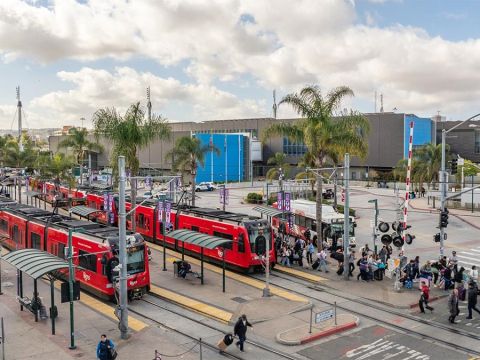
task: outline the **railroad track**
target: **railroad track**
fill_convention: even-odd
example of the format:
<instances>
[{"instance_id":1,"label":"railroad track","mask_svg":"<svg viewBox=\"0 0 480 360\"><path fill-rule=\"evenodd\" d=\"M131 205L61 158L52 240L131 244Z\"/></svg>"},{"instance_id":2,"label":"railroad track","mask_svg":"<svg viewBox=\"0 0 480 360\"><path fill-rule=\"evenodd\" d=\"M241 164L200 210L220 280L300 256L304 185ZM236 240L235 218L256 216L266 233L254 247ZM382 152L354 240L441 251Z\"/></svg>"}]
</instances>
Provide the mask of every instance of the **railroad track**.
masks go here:
<instances>
[{"instance_id":1,"label":"railroad track","mask_svg":"<svg viewBox=\"0 0 480 360\"><path fill-rule=\"evenodd\" d=\"M472 355L480 356L480 349L475 351L475 348L463 346L457 343L436 337L427 333L418 331L386 320L382 320L381 314L373 315L369 315L357 306L360 305L382 312L401 317L414 321L433 328L430 334L435 334L435 329L439 330L443 330L455 335L459 335L474 340L480 340L480 336L472 333L457 329L453 329L437 322L431 322L421 318L389 309L367 301L362 298L349 298L346 296L338 294L328 288L320 286L312 287L310 282L301 278L284 274L280 274L277 272L272 272L270 282L271 285L297 294L306 298L334 306L334 301L329 301L324 299L319 296L313 296L311 293L312 289L344 300L343 302L349 302L357 305L356 310L337 301L336 307L351 313L374 320L378 323L383 323L389 327L397 329L408 334L439 343L441 343L449 347L466 353ZM287 286L271 278L280 278L293 284ZM305 285L305 291L295 290L295 285ZM258 275L252 275L253 278L260 279Z\"/></svg>"},{"instance_id":2,"label":"railroad track","mask_svg":"<svg viewBox=\"0 0 480 360\"><path fill-rule=\"evenodd\" d=\"M152 306L174 314L195 323L204 327L218 332L218 339L224 336L227 332L213 325L205 323L188 315L184 312L178 311L162 305L156 302L143 298L140 301L144 302ZM173 327L146 314L129 307L129 311L153 322L161 326L184 336L192 340L199 341L198 337ZM299 358L251 340L245 342L257 348L258 348L275 356L276 359L281 359L298 360ZM245 360L244 358L238 355L227 352L224 352L223 355L228 358ZM216 352L219 351L218 347L214 344L202 341L203 345ZM153 297L164 301L166 300L157 295L152 293L147 294Z\"/></svg>"}]
</instances>

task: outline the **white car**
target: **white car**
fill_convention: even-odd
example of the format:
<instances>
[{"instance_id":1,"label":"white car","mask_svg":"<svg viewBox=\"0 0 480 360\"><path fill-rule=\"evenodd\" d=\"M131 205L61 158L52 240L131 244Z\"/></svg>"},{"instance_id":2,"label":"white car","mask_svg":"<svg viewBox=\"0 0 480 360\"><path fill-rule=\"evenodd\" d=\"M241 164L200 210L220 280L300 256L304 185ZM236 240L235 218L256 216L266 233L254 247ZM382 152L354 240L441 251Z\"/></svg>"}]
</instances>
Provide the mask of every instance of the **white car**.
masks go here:
<instances>
[{"instance_id":1,"label":"white car","mask_svg":"<svg viewBox=\"0 0 480 360\"><path fill-rule=\"evenodd\" d=\"M213 189L205 183L198 183L200 184L196 184L195 189L196 192L207 191L212 191Z\"/></svg>"}]
</instances>

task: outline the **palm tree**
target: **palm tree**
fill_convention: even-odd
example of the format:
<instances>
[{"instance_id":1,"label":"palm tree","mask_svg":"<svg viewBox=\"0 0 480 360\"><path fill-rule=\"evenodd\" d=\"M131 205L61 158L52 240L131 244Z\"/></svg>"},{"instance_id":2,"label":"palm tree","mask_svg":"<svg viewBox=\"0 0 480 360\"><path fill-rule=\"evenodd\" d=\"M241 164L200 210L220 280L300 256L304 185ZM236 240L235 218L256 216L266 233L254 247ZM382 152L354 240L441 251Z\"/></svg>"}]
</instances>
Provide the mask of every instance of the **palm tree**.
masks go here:
<instances>
[{"instance_id":1,"label":"palm tree","mask_svg":"<svg viewBox=\"0 0 480 360\"><path fill-rule=\"evenodd\" d=\"M439 172L441 168L442 148L441 144L435 145L430 143L422 146L414 151L413 156L421 163L424 170L425 180L430 183L434 182L438 182L439 178ZM446 162L449 158L449 147L450 146L446 145Z\"/></svg>"},{"instance_id":2,"label":"palm tree","mask_svg":"<svg viewBox=\"0 0 480 360\"><path fill-rule=\"evenodd\" d=\"M69 129L69 135L58 144L59 148L71 148L74 155L79 166L80 170L80 184L84 183L83 182L83 166L85 157L89 151L97 150L102 152L103 148L98 142L92 142L88 140L88 130L84 128L74 128Z\"/></svg>"},{"instance_id":3,"label":"palm tree","mask_svg":"<svg viewBox=\"0 0 480 360\"><path fill-rule=\"evenodd\" d=\"M195 197L196 177L198 165L203 167L205 162L205 154L213 150L217 155L221 153L218 148L213 145L202 145L199 139L194 137L185 136L178 139L177 140L173 149L166 154L166 159L174 159L172 166L173 169L185 173L190 173L192 180L192 206L195 206Z\"/></svg>"},{"instance_id":4,"label":"palm tree","mask_svg":"<svg viewBox=\"0 0 480 360\"><path fill-rule=\"evenodd\" d=\"M159 115L152 114L150 118L145 119L145 112L139 102L131 105L123 116L118 113L115 108L110 108L100 109L95 112L93 118L93 122L97 139L101 135L113 142L113 147L111 157L111 164L115 172L118 168L118 156L124 155L126 160L126 165L129 169L132 177L131 186L131 196L132 204L136 204L136 181L135 177L138 173L140 165L137 153L139 149L147 147L153 141L159 139L166 139L170 137L171 129L165 118ZM133 211L132 218L132 229L134 232L136 227L135 216L135 211Z\"/></svg>"},{"instance_id":5,"label":"palm tree","mask_svg":"<svg viewBox=\"0 0 480 360\"><path fill-rule=\"evenodd\" d=\"M322 168L328 158L341 152L348 152L353 155L365 157L368 150L366 136L369 129L369 124L367 119L359 113L354 111L346 112L338 112L342 99L347 96L353 96L353 91L349 88L344 86L333 89L326 97L322 96L319 86L307 86L298 93L289 94L283 98L279 105L290 104L302 118L292 123L277 123L273 124L263 132L262 137L263 141L273 136L284 136L295 142L305 144L315 167ZM322 178L317 180L316 204L316 212L317 232L320 240L319 244L322 244L323 236L321 229L322 219Z\"/></svg>"},{"instance_id":6,"label":"palm tree","mask_svg":"<svg viewBox=\"0 0 480 360\"><path fill-rule=\"evenodd\" d=\"M0 136L0 167L3 167L4 165L5 159L7 152L9 144L13 139L13 137L9 134L8 134L4 136Z\"/></svg>"},{"instance_id":7,"label":"palm tree","mask_svg":"<svg viewBox=\"0 0 480 360\"><path fill-rule=\"evenodd\" d=\"M278 179L278 178L280 174L279 169L282 169L284 176L287 177L287 175L290 169L290 165L287 161L287 157L284 153L277 152L274 156L270 157L267 161L268 166L269 165L273 165L274 167L268 170L266 174L266 178L269 180Z\"/></svg>"},{"instance_id":8,"label":"palm tree","mask_svg":"<svg viewBox=\"0 0 480 360\"><path fill-rule=\"evenodd\" d=\"M35 148L34 144L27 135L23 140L23 149L21 149L19 143L17 139L12 137L8 139L5 145L4 155L5 165L7 166L21 168L32 169L38 154L38 149Z\"/></svg>"},{"instance_id":9,"label":"palm tree","mask_svg":"<svg viewBox=\"0 0 480 360\"><path fill-rule=\"evenodd\" d=\"M48 153L44 153L39 156L38 165L41 170L40 173L40 177L46 179L56 179L67 182L73 186L74 179L71 173L71 168L74 166L75 162L73 158L62 153L58 153L52 156Z\"/></svg>"}]
</instances>

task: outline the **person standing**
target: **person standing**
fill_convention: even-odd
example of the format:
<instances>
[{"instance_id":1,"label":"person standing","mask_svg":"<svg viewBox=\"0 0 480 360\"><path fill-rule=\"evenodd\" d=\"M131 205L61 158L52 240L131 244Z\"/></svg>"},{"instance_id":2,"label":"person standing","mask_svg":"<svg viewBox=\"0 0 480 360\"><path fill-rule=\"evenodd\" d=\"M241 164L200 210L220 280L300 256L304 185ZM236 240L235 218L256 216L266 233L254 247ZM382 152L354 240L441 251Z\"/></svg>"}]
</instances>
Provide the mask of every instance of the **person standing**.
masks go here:
<instances>
[{"instance_id":1,"label":"person standing","mask_svg":"<svg viewBox=\"0 0 480 360\"><path fill-rule=\"evenodd\" d=\"M315 250L314 246L311 240L308 240L307 251L307 264L311 266L313 262L313 254Z\"/></svg>"},{"instance_id":2,"label":"person standing","mask_svg":"<svg viewBox=\"0 0 480 360\"><path fill-rule=\"evenodd\" d=\"M458 270L458 258L456 254L456 251L452 251L452 256L449 260L449 265L453 265L453 269L455 275L456 274Z\"/></svg>"},{"instance_id":3,"label":"person standing","mask_svg":"<svg viewBox=\"0 0 480 360\"><path fill-rule=\"evenodd\" d=\"M448 306L450 314L449 319L450 323L455 323L455 319L458 314L459 314L458 300L458 291L457 289L453 289L448 299Z\"/></svg>"},{"instance_id":4,"label":"person standing","mask_svg":"<svg viewBox=\"0 0 480 360\"><path fill-rule=\"evenodd\" d=\"M468 317L465 319L472 319L472 310L474 310L478 313L480 314L480 310L476 307L477 301L477 288L473 282L470 282L469 284L467 296L468 312Z\"/></svg>"},{"instance_id":5,"label":"person standing","mask_svg":"<svg viewBox=\"0 0 480 360\"><path fill-rule=\"evenodd\" d=\"M421 294L419 302L419 305L421 313L425 313L424 306L424 304L426 308L432 312L433 312L434 308L429 306L428 304L429 296L429 288L426 283L422 281L421 286L421 290L420 288Z\"/></svg>"},{"instance_id":6,"label":"person standing","mask_svg":"<svg viewBox=\"0 0 480 360\"><path fill-rule=\"evenodd\" d=\"M355 269L355 251L352 250L349 254L349 276L352 276L353 278L353 272Z\"/></svg>"},{"instance_id":7,"label":"person standing","mask_svg":"<svg viewBox=\"0 0 480 360\"><path fill-rule=\"evenodd\" d=\"M105 334L101 334L101 339L97 346L96 352L97 354L97 358L100 360L112 360L112 351L115 347L114 343L110 340L109 340Z\"/></svg>"},{"instance_id":8,"label":"person standing","mask_svg":"<svg viewBox=\"0 0 480 360\"><path fill-rule=\"evenodd\" d=\"M236 344L237 347L239 347L240 351L244 352L244 342L246 341L246 337L247 327L252 327L252 325L248 322L247 317L244 313L237 321L234 327L234 336L238 336L239 340Z\"/></svg>"},{"instance_id":9,"label":"person standing","mask_svg":"<svg viewBox=\"0 0 480 360\"><path fill-rule=\"evenodd\" d=\"M478 271L476 266L474 264L469 272L469 274L470 282L474 282L476 284L478 281Z\"/></svg>"}]
</instances>

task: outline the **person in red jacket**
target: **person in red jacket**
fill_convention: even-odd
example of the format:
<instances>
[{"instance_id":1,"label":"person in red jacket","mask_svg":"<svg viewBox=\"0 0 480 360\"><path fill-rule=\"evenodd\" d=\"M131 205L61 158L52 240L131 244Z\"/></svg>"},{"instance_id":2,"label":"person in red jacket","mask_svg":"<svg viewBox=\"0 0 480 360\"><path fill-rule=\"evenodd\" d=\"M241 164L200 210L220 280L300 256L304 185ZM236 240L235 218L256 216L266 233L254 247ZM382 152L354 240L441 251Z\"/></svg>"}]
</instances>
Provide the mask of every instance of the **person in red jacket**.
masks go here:
<instances>
[{"instance_id":1,"label":"person in red jacket","mask_svg":"<svg viewBox=\"0 0 480 360\"><path fill-rule=\"evenodd\" d=\"M429 296L429 288L426 284L426 283L422 281L420 292L421 290L421 295L419 301L419 305L421 313L425 313L424 304L426 308L432 312L434 309L434 308L429 306L428 304Z\"/></svg>"}]
</instances>

